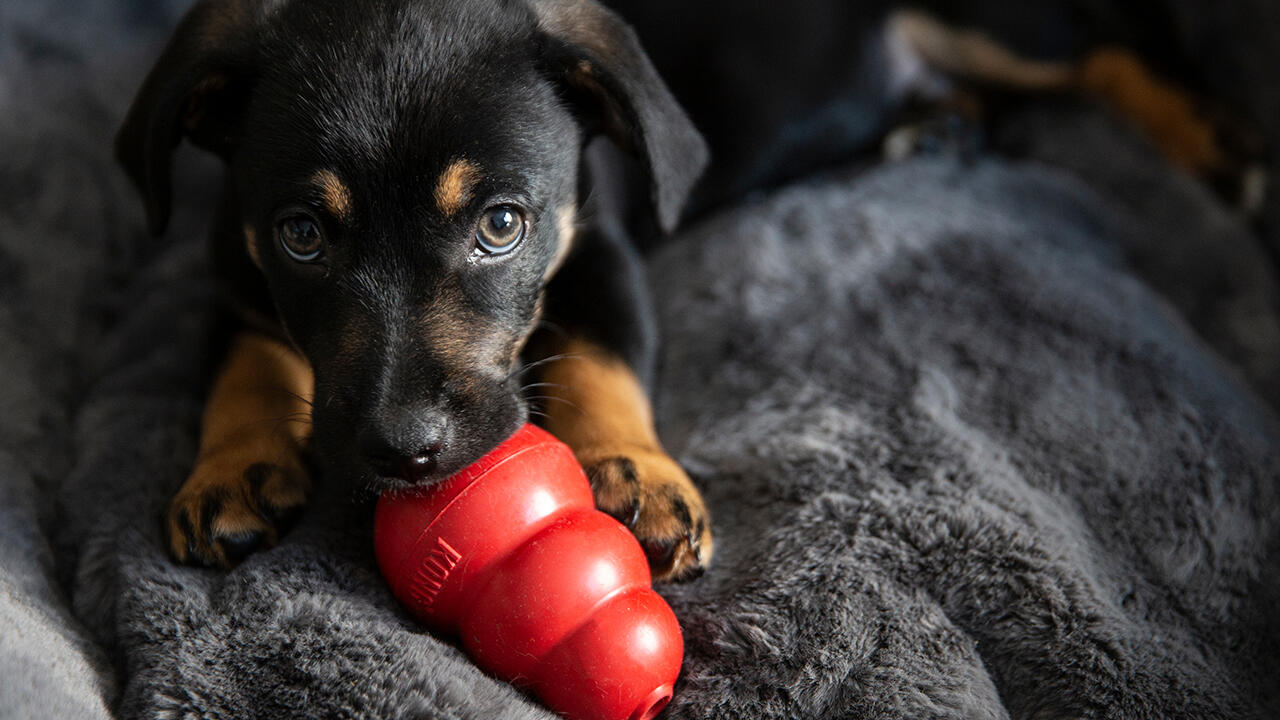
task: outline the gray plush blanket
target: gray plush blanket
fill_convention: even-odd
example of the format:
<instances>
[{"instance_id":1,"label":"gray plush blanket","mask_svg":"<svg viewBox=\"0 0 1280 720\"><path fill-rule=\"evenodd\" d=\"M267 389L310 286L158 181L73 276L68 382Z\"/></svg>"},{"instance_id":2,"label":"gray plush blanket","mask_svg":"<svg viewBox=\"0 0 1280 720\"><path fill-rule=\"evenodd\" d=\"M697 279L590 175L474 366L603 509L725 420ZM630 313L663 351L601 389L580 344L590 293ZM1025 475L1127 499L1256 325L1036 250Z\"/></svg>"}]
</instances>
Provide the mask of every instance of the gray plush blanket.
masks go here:
<instances>
[{"instance_id":1,"label":"gray plush blanket","mask_svg":"<svg viewBox=\"0 0 1280 720\"><path fill-rule=\"evenodd\" d=\"M677 238L651 262L666 343L658 406L663 437L705 489L718 532L716 564L699 582L662 589L683 624L687 652L670 718L1231 718L1280 716L1280 307L1268 241L1191 180L1172 174L1137 138L1096 110L1031 107L1002 125L1028 152L1025 160L925 158L812 181L703 222ZM0 718L536 718L550 713L473 667L451 643L426 634L395 606L372 562L369 505L324 492L282 544L228 573L173 566L160 548L159 514L194 455L210 292L201 229L213 169L187 156L176 222L165 240L148 240L133 193L109 161L109 138L141 73L182 6L181 0L13 0L0 5ZM1255 86L1259 111L1280 122L1273 79ZM1256 51L1277 60L1278 33ZM1217 17L1225 33L1245 2Z\"/></svg>"}]
</instances>

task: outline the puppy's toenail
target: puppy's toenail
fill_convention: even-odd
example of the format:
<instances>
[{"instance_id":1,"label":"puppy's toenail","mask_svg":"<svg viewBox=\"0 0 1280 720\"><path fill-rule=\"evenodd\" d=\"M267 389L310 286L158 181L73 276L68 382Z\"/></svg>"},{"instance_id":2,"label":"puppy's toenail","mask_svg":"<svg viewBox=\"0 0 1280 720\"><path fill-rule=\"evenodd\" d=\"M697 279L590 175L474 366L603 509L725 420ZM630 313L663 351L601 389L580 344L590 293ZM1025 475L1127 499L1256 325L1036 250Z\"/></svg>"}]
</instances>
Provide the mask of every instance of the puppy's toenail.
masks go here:
<instances>
[{"instance_id":1,"label":"puppy's toenail","mask_svg":"<svg viewBox=\"0 0 1280 720\"><path fill-rule=\"evenodd\" d=\"M634 530L640 515L640 507L639 502L637 499L623 508L616 511L606 511L609 515L628 528Z\"/></svg>"}]
</instances>

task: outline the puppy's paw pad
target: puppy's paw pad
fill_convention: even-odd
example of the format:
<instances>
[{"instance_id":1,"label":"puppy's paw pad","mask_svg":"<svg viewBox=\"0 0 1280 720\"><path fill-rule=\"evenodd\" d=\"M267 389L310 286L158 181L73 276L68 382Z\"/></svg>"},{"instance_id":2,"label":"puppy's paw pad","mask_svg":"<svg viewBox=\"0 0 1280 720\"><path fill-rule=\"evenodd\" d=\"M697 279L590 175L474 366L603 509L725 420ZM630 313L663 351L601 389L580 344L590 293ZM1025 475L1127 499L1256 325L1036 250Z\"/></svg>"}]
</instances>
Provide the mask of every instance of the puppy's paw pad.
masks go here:
<instances>
[{"instance_id":1,"label":"puppy's paw pad","mask_svg":"<svg viewBox=\"0 0 1280 720\"><path fill-rule=\"evenodd\" d=\"M642 451L607 457L586 464L598 508L622 521L636 535L649 560L654 579L658 581L685 581L701 576L711 558L713 549L709 517L703 499L679 465L661 452Z\"/></svg>"}]
</instances>

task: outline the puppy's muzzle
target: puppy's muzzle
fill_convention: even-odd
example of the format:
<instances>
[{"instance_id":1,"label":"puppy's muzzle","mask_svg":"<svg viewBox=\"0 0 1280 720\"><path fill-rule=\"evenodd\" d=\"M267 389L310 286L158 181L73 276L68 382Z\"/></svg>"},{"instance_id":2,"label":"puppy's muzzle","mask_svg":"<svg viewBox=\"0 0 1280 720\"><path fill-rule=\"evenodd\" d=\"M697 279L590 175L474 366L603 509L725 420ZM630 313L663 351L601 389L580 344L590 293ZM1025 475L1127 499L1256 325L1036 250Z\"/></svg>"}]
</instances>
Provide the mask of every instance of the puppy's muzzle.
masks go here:
<instances>
[{"instance_id":1,"label":"puppy's muzzle","mask_svg":"<svg viewBox=\"0 0 1280 720\"><path fill-rule=\"evenodd\" d=\"M438 467L440 457L450 443L450 424L444 414L435 409L412 406L394 406L375 412L358 436L358 446L363 457L380 477L403 480L412 483L422 482L430 477Z\"/></svg>"}]
</instances>

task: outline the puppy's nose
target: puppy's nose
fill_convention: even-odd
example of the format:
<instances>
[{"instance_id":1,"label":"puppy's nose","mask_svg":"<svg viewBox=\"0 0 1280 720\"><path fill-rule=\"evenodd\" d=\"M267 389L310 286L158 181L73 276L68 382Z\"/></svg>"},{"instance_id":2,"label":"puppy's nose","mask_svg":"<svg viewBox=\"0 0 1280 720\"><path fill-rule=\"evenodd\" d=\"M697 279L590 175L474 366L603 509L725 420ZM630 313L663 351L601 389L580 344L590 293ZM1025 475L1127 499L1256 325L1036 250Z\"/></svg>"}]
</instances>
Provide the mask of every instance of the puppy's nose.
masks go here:
<instances>
[{"instance_id":1,"label":"puppy's nose","mask_svg":"<svg viewBox=\"0 0 1280 720\"><path fill-rule=\"evenodd\" d=\"M382 413L365 427L358 439L360 451L379 476L418 482L430 475L437 468L437 461L447 442L448 423L441 415L407 408L396 408Z\"/></svg>"}]
</instances>

